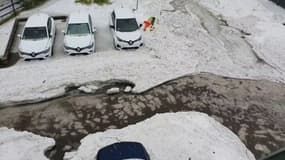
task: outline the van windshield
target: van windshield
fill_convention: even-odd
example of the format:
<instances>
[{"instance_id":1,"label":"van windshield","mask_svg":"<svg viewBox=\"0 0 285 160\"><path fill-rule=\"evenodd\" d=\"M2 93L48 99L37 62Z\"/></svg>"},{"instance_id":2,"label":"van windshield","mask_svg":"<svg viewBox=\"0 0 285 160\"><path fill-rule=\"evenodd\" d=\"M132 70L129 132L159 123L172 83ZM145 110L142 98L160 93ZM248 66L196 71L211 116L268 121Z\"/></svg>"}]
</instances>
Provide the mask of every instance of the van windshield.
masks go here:
<instances>
[{"instance_id":1,"label":"van windshield","mask_svg":"<svg viewBox=\"0 0 285 160\"><path fill-rule=\"evenodd\" d=\"M117 31L122 32L132 32L138 30L139 27L138 26L137 22L135 18L130 18L132 19L117 19L116 27Z\"/></svg>"},{"instance_id":2,"label":"van windshield","mask_svg":"<svg viewBox=\"0 0 285 160\"><path fill-rule=\"evenodd\" d=\"M47 34L46 27L28 27L24 29L24 31L22 39L40 39L47 38Z\"/></svg>"},{"instance_id":3,"label":"van windshield","mask_svg":"<svg viewBox=\"0 0 285 160\"><path fill-rule=\"evenodd\" d=\"M89 34L90 32L89 26L88 23L81 23L79 24L69 24L67 29L67 33L65 33L69 35L78 34Z\"/></svg>"}]
</instances>

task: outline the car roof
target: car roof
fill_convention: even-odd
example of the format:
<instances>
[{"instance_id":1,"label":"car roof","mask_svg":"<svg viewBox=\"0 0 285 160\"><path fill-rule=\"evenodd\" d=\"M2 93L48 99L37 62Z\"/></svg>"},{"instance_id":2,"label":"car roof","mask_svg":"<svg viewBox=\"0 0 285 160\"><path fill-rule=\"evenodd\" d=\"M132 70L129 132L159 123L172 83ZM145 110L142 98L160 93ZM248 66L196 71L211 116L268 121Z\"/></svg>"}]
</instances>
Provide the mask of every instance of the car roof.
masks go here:
<instances>
[{"instance_id":1,"label":"car roof","mask_svg":"<svg viewBox=\"0 0 285 160\"><path fill-rule=\"evenodd\" d=\"M47 14L41 13L37 13L39 14L35 14L29 17L25 25L25 27L39 27L46 26L47 24L47 23L49 16Z\"/></svg>"},{"instance_id":2,"label":"car roof","mask_svg":"<svg viewBox=\"0 0 285 160\"><path fill-rule=\"evenodd\" d=\"M68 24L69 22L69 24L74 23L89 23L89 17L88 19L89 13L85 12L73 12L75 13L71 13L69 16Z\"/></svg>"},{"instance_id":3,"label":"car roof","mask_svg":"<svg viewBox=\"0 0 285 160\"><path fill-rule=\"evenodd\" d=\"M113 160L132 159L136 159L149 160L149 156L144 147L141 143L135 142L119 142L107 146L99 150L99 151L97 155L97 160Z\"/></svg>"},{"instance_id":4,"label":"car roof","mask_svg":"<svg viewBox=\"0 0 285 160\"><path fill-rule=\"evenodd\" d=\"M129 9L125 8L116 8L118 9L114 9L114 10L116 17L116 18L120 19L121 18L135 18L135 16L133 12Z\"/></svg>"}]
</instances>

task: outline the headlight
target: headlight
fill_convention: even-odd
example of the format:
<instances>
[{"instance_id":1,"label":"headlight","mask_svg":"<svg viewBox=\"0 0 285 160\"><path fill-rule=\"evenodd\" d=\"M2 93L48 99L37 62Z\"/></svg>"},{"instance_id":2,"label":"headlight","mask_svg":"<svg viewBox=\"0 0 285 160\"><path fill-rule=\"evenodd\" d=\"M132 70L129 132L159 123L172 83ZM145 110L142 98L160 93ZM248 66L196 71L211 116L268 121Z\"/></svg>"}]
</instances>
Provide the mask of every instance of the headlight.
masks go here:
<instances>
[{"instance_id":1,"label":"headlight","mask_svg":"<svg viewBox=\"0 0 285 160\"><path fill-rule=\"evenodd\" d=\"M118 41L122 42L126 42L126 41L118 37L116 37Z\"/></svg>"},{"instance_id":2,"label":"headlight","mask_svg":"<svg viewBox=\"0 0 285 160\"><path fill-rule=\"evenodd\" d=\"M18 52L23 55L30 55L30 53L24 52L20 50Z\"/></svg>"},{"instance_id":3,"label":"headlight","mask_svg":"<svg viewBox=\"0 0 285 160\"><path fill-rule=\"evenodd\" d=\"M49 52L50 48L47 49L37 53L35 54L44 54L48 52Z\"/></svg>"},{"instance_id":4,"label":"headlight","mask_svg":"<svg viewBox=\"0 0 285 160\"><path fill-rule=\"evenodd\" d=\"M91 49L94 45L94 43L92 43L91 45L81 48L83 49Z\"/></svg>"},{"instance_id":5,"label":"headlight","mask_svg":"<svg viewBox=\"0 0 285 160\"><path fill-rule=\"evenodd\" d=\"M18 53L22 55L29 55L29 53L27 52L21 51L23 50L20 46L18 49Z\"/></svg>"},{"instance_id":6,"label":"headlight","mask_svg":"<svg viewBox=\"0 0 285 160\"><path fill-rule=\"evenodd\" d=\"M64 48L70 50L74 49L74 48L64 45Z\"/></svg>"},{"instance_id":7,"label":"headlight","mask_svg":"<svg viewBox=\"0 0 285 160\"><path fill-rule=\"evenodd\" d=\"M142 40L142 36L139 37L139 38L134 41L138 41Z\"/></svg>"}]
</instances>

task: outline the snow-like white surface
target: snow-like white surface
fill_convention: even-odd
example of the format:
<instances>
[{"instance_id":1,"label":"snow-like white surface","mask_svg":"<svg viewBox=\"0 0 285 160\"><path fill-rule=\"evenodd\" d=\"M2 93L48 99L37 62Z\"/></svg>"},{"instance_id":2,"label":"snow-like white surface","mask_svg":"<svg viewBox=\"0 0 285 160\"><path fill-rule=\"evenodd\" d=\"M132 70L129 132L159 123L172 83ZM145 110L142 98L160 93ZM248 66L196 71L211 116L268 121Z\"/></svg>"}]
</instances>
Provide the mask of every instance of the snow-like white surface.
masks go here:
<instances>
[{"instance_id":1,"label":"snow-like white surface","mask_svg":"<svg viewBox=\"0 0 285 160\"><path fill-rule=\"evenodd\" d=\"M125 93L128 93L132 91L132 87L131 86L127 86L124 90Z\"/></svg>"},{"instance_id":2,"label":"snow-like white surface","mask_svg":"<svg viewBox=\"0 0 285 160\"><path fill-rule=\"evenodd\" d=\"M63 55L62 44L54 57L44 61L27 62L21 61L11 67L0 70L0 103L30 99L47 98L63 92L66 85L72 83L83 83L95 80L124 79L130 80L136 84L134 91L143 91L165 81L187 74L203 72L209 72L231 77L253 79L266 79L281 82L285 82L284 72L285 68L284 44L285 40L285 27L280 23L284 21L285 12L274 4L265 0L242 0L238 1L226 0L202 0L198 2L183 0L178 0L180 10L172 11L174 8L169 4L170 0L141 0L138 15L142 21L152 16L158 17L155 31L145 33L145 47L134 51L117 51L113 49L111 36L108 26L108 16L112 9L123 5L134 9L136 0L113 0L112 5L99 6L95 5L87 6L73 3L69 0L53 0L38 9L23 13L20 15L28 15L39 11L48 13L52 15L59 14L68 14L77 10L82 10L91 12L97 28L96 38L97 48L97 53L89 56L71 57ZM252 45L259 56L269 64L258 63L255 53L245 40L241 38L242 34L234 27L242 29L252 34L251 36L246 36L246 40ZM231 27L223 26L219 20L204 8L210 8L216 16L221 15L228 21ZM1 36L9 29L10 23L0 26L1 48L6 39ZM201 7L199 3L205 6Z\"/></svg>"},{"instance_id":3,"label":"snow-like white surface","mask_svg":"<svg viewBox=\"0 0 285 160\"><path fill-rule=\"evenodd\" d=\"M193 160L255 160L253 155L243 144L236 135L212 118L205 114L196 112L189 112L185 113L181 112L182 113L171 113L155 115L155 116L145 121L127 127L122 129L109 130L102 132L89 135L81 140L81 145L78 150L74 152L66 153L65 158L67 160L93 160L99 149L110 144L121 141L134 141L141 142L145 147L149 154L151 159L156 160L187 160L191 158Z\"/></svg>"},{"instance_id":4,"label":"snow-like white surface","mask_svg":"<svg viewBox=\"0 0 285 160\"><path fill-rule=\"evenodd\" d=\"M45 157L44 152L51 147L55 145L55 141L52 139L35 135L31 133L27 132L19 132L12 129L4 128L0 128L0 159L7 160L49 160L47 159L49 158Z\"/></svg>"},{"instance_id":5,"label":"snow-like white surface","mask_svg":"<svg viewBox=\"0 0 285 160\"><path fill-rule=\"evenodd\" d=\"M0 47L0 58L4 58L3 57L5 54L6 47L8 44L8 40L10 36L13 26L14 20L10 20L10 21L0 26L0 42L1 40Z\"/></svg>"},{"instance_id":6,"label":"snow-like white surface","mask_svg":"<svg viewBox=\"0 0 285 160\"><path fill-rule=\"evenodd\" d=\"M268 0L241 0L237 1L225 0L199 0L200 4L208 8L216 15L220 15L228 21L229 25L243 30L251 34L251 35L246 37L249 42L251 43L258 54L278 70L282 73L284 79L285 63L285 46L281 44L285 43L285 27L283 24L285 21L285 10L272 2Z\"/></svg>"},{"instance_id":7,"label":"snow-like white surface","mask_svg":"<svg viewBox=\"0 0 285 160\"><path fill-rule=\"evenodd\" d=\"M98 88L97 86L93 85L85 85L87 86L82 86L77 89L79 90L86 93L95 93Z\"/></svg>"},{"instance_id":8,"label":"snow-like white surface","mask_svg":"<svg viewBox=\"0 0 285 160\"><path fill-rule=\"evenodd\" d=\"M120 92L120 88L114 87L116 88L111 88L106 91L106 93L110 95L111 94L115 94Z\"/></svg>"}]
</instances>

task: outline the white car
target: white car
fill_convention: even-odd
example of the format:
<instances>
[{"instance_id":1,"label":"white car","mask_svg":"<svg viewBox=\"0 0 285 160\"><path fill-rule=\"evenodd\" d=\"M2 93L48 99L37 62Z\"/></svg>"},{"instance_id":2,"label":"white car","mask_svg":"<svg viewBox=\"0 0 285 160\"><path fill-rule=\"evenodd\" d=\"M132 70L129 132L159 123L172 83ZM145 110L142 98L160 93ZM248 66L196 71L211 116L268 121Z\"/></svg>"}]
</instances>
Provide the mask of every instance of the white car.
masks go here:
<instances>
[{"instance_id":1,"label":"white car","mask_svg":"<svg viewBox=\"0 0 285 160\"><path fill-rule=\"evenodd\" d=\"M95 45L95 39L94 35L96 30L94 26L93 25L91 17L89 13L81 12L71 13L70 15L67 22L67 26L65 31L64 32L65 36L64 37L64 52L69 55L84 54L90 54L94 53L96 48Z\"/></svg>"},{"instance_id":2,"label":"white car","mask_svg":"<svg viewBox=\"0 0 285 160\"><path fill-rule=\"evenodd\" d=\"M23 32L20 36L19 34L20 40L19 46L18 49L19 56L25 59L44 59L50 56L52 56L53 52L53 48L55 37L56 31L55 26L54 19L46 14L40 13L42 14L36 14L29 17L24 27Z\"/></svg>"},{"instance_id":3,"label":"white car","mask_svg":"<svg viewBox=\"0 0 285 160\"><path fill-rule=\"evenodd\" d=\"M139 25L135 16L133 12L129 9L123 8L118 8L120 9L116 9L111 13L110 20L110 26L113 37L113 43L115 48L117 49L121 49L138 48L144 45L142 34L141 30L140 29L142 25L141 24Z\"/></svg>"}]
</instances>

